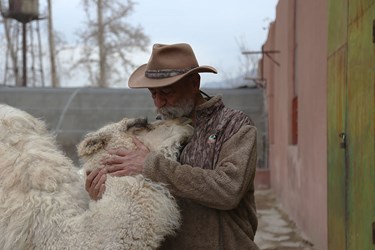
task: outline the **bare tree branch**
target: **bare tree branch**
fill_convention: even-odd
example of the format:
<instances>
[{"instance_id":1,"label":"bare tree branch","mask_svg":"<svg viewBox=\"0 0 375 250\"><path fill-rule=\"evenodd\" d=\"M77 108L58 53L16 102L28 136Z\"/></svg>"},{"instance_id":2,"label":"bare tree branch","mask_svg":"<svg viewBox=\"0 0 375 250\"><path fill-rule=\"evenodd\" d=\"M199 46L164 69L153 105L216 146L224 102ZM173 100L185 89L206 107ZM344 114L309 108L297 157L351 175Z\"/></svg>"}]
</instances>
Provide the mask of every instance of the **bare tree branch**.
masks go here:
<instances>
[{"instance_id":1,"label":"bare tree branch","mask_svg":"<svg viewBox=\"0 0 375 250\"><path fill-rule=\"evenodd\" d=\"M78 32L79 40L84 47L78 61L86 70L92 85L96 86L105 87L109 86L124 80L124 73L129 73L134 67L131 57L133 51L145 51L149 43L149 39L143 32L142 27L134 27L130 24L126 22L127 17L134 11L134 2L131 0L124 1L120 0L82 0L83 7L86 17L85 28ZM93 13L96 13L96 18L93 17Z\"/></svg>"}]
</instances>

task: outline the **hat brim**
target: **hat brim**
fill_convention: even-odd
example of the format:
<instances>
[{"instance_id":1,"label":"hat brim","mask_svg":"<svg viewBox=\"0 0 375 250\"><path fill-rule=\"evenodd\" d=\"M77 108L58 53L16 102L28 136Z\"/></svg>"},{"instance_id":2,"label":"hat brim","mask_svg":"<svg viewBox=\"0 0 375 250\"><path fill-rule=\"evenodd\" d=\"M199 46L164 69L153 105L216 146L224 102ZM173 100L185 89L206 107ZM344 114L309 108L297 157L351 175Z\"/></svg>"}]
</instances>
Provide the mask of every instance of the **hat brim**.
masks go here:
<instances>
[{"instance_id":1,"label":"hat brim","mask_svg":"<svg viewBox=\"0 0 375 250\"><path fill-rule=\"evenodd\" d=\"M175 83L184 77L191 74L196 73L217 73L217 71L214 67L208 66L200 66L192 69L183 74L178 75L170 77L162 78L147 78L145 75L147 64L144 64L134 71L132 75L130 77L128 81L128 84L129 88L154 88L163 87L171 85Z\"/></svg>"}]
</instances>

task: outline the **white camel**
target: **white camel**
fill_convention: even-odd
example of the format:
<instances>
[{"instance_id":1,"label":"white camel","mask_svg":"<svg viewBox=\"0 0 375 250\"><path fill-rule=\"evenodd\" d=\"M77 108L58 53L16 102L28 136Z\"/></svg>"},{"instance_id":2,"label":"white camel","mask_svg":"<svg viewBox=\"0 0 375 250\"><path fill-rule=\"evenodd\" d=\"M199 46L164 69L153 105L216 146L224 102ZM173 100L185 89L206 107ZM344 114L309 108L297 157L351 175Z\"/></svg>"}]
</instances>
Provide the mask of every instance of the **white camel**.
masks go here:
<instances>
[{"instance_id":1,"label":"white camel","mask_svg":"<svg viewBox=\"0 0 375 250\"><path fill-rule=\"evenodd\" d=\"M16 108L0 104L0 245L3 250L25 249L156 249L166 235L172 234L179 227L180 219L179 211L176 203L165 185L145 179L142 175L121 177L107 177L106 190L101 200L91 201L84 189L84 180L78 173L78 168L59 150L55 138L47 130L44 122ZM192 136L192 128L185 119L169 121L158 121L150 124L141 119L124 119L119 122L108 125L96 132L88 134L78 146L84 169L100 168L99 159L106 154L106 148L119 147L135 148L131 137L135 136L152 150L156 150L173 159L177 158L180 147Z\"/></svg>"}]
</instances>

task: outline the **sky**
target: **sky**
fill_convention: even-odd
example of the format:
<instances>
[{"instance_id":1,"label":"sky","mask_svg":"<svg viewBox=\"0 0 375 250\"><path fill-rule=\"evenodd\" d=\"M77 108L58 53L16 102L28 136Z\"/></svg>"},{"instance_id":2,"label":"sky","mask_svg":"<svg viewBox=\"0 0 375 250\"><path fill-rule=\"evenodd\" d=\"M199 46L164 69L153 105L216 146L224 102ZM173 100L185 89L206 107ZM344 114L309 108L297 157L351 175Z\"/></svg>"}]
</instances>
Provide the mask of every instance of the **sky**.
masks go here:
<instances>
[{"instance_id":1,"label":"sky","mask_svg":"<svg viewBox=\"0 0 375 250\"><path fill-rule=\"evenodd\" d=\"M246 50L259 51L266 40L270 22L274 21L276 7L278 0L191 0L187 1L171 0L133 0L136 4L133 13L129 18L129 22L136 26L140 25L151 40L149 51L136 57L136 64L140 65L147 62L151 52L152 44L161 42L166 44L184 42L191 44L200 65L210 65L218 69L219 75L207 74L202 74L202 81L220 81L226 77L235 76L239 71L244 55L241 54L240 44L244 45ZM80 0L63 0L53 2L54 6L53 12L55 29L64 35L65 39L72 43L76 40L75 33L82 26L84 17Z\"/></svg>"}]
</instances>

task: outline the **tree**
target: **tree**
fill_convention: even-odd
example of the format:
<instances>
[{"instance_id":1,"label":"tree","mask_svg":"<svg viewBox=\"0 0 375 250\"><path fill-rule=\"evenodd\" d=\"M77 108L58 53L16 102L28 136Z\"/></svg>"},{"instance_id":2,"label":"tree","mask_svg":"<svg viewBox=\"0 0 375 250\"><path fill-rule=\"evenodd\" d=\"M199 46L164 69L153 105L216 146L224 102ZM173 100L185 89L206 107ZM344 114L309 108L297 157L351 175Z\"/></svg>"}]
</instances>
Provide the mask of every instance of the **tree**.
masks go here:
<instances>
[{"instance_id":1,"label":"tree","mask_svg":"<svg viewBox=\"0 0 375 250\"><path fill-rule=\"evenodd\" d=\"M246 78L255 78L257 73L258 65L260 58L260 54L247 55L243 56L243 52L249 51L249 49L247 45L248 43L245 38L244 39L243 37L236 40L238 46L240 51L241 51L241 55L239 59L241 67L242 73L245 77Z\"/></svg>"},{"instance_id":2,"label":"tree","mask_svg":"<svg viewBox=\"0 0 375 250\"><path fill-rule=\"evenodd\" d=\"M55 39L53 25L53 20L52 5L51 0L47 0L48 14L48 33L49 49L51 73L51 82L53 87L59 87L59 83L58 76L56 69L56 58Z\"/></svg>"},{"instance_id":3,"label":"tree","mask_svg":"<svg viewBox=\"0 0 375 250\"><path fill-rule=\"evenodd\" d=\"M240 53L238 57L239 66L236 72L228 73L224 70L221 70L225 82L227 86L235 88L242 87L254 87L256 84L255 79L257 76L258 65L260 58L259 54L247 55L244 56L242 53L249 50L247 45L248 43L244 37L238 37L236 41Z\"/></svg>"},{"instance_id":4,"label":"tree","mask_svg":"<svg viewBox=\"0 0 375 250\"><path fill-rule=\"evenodd\" d=\"M149 43L149 38L143 33L143 29L139 26L134 28L130 23L126 22L126 18L133 12L135 3L131 0L124 1L122 0L82 0L86 18L85 28L79 32L79 41L83 46L79 60L73 67L82 66L86 69L90 82L95 86L106 87L124 81L125 73L129 73L135 66L131 57L133 52L141 51L145 51ZM92 13L96 13L95 17Z\"/></svg>"}]
</instances>

